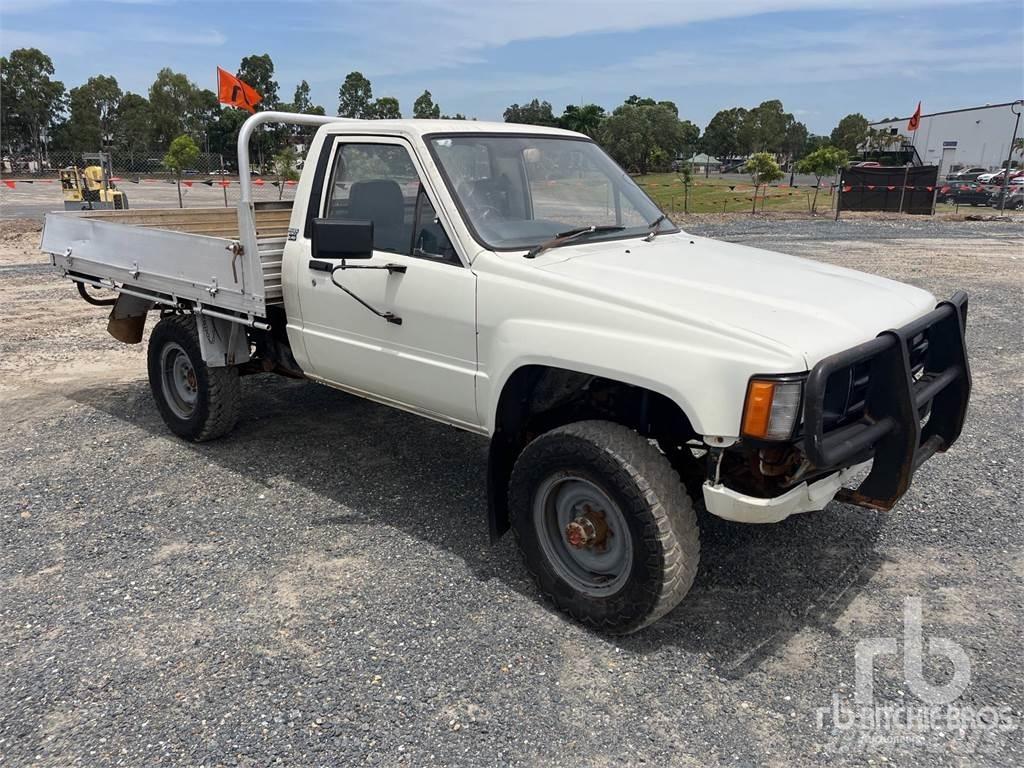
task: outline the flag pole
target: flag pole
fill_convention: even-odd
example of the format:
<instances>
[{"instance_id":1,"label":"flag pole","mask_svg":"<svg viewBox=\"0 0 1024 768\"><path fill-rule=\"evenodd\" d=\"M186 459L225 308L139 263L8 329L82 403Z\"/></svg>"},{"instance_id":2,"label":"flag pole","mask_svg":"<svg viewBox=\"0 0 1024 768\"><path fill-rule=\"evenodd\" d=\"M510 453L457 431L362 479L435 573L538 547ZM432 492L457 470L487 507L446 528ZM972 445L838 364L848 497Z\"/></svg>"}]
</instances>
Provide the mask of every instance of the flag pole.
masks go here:
<instances>
[{"instance_id":1,"label":"flag pole","mask_svg":"<svg viewBox=\"0 0 1024 768\"><path fill-rule=\"evenodd\" d=\"M912 152L911 163L916 153L916 133L919 127L921 102L920 101L908 125L908 129L910 129L910 123L914 126L911 130L912 136ZM905 162L905 170L903 183L901 189L901 193L899 207L899 214L903 214L903 207L909 174L910 162Z\"/></svg>"}]
</instances>

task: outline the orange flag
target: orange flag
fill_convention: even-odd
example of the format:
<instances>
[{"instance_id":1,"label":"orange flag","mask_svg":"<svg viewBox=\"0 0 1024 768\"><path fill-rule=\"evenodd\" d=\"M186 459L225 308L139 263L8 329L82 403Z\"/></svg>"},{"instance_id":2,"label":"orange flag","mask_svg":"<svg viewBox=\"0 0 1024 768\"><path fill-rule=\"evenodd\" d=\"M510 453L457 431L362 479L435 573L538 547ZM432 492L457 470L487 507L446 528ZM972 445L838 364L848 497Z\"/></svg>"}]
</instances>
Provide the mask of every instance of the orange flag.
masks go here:
<instances>
[{"instance_id":1,"label":"orange flag","mask_svg":"<svg viewBox=\"0 0 1024 768\"><path fill-rule=\"evenodd\" d=\"M907 131L915 132L919 127L921 116L921 102L919 101L915 112L909 120L907 127Z\"/></svg>"},{"instance_id":2,"label":"orange flag","mask_svg":"<svg viewBox=\"0 0 1024 768\"><path fill-rule=\"evenodd\" d=\"M226 104L246 110L251 113L255 113L255 106L262 100L262 96L249 85L219 67L217 71L218 77L218 95L220 103Z\"/></svg>"}]
</instances>

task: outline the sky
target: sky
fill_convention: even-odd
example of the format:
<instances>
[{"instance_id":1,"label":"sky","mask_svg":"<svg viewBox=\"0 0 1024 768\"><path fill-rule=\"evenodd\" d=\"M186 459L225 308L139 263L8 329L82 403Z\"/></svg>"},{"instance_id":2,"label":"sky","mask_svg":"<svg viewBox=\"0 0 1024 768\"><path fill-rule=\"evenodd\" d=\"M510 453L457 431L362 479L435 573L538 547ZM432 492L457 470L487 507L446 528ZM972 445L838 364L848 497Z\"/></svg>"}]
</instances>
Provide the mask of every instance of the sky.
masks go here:
<instances>
[{"instance_id":1,"label":"sky","mask_svg":"<svg viewBox=\"0 0 1024 768\"><path fill-rule=\"evenodd\" d=\"M216 66L235 72L243 55L270 53L283 99L288 100L301 79L309 81L314 101L335 114L340 84L348 72L358 69L372 81L374 96L396 96L407 115L419 93L428 88L444 112L499 120L506 106L539 98L552 102L557 115L566 104L596 102L611 110L631 94L675 101L682 117L704 127L717 110L776 98L814 133L828 133L842 115L858 111L872 120L911 114L920 99L924 113L1019 99L1024 95L1024 3L959 0L610 0L0 0L0 52L35 46L53 58L57 77L70 89L95 74L113 74L123 89L145 94L159 69L167 66L214 91Z\"/></svg>"}]
</instances>

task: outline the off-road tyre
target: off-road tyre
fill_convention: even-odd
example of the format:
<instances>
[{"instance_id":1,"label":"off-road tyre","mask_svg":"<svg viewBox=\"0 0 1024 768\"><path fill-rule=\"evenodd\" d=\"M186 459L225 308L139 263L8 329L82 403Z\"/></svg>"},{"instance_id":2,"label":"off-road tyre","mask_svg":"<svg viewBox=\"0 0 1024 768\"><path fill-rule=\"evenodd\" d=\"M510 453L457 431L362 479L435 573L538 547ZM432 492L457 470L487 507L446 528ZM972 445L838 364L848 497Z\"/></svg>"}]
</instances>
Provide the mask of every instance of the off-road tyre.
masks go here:
<instances>
[{"instance_id":1,"label":"off-road tyre","mask_svg":"<svg viewBox=\"0 0 1024 768\"><path fill-rule=\"evenodd\" d=\"M148 348L148 373L151 390L158 410L168 428L179 437L195 442L203 442L216 439L230 432L237 422L240 413L241 391L237 367L208 367L202 359L196 319L193 315L168 315L160 320L151 332ZM190 404L175 399L165 369L170 357L180 361L183 368L190 367L192 374L188 388L195 401Z\"/></svg>"},{"instance_id":2,"label":"off-road tyre","mask_svg":"<svg viewBox=\"0 0 1024 768\"><path fill-rule=\"evenodd\" d=\"M699 561L700 536L693 504L670 461L649 441L625 426L603 421L580 421L556 428L529 442L514 464L509 489L510 520L523 558L541 593L558 608L584 624L612 634L625 634L637 631L662 617L682 600L694 581ZM541 543L535 508L542 490L554 475L578 478L597 487L616 505L625 521L632 546L631 566L623 569L624 581L613 594L595 596L577 588L559 573Z\"/></svg>"}]
</instances>

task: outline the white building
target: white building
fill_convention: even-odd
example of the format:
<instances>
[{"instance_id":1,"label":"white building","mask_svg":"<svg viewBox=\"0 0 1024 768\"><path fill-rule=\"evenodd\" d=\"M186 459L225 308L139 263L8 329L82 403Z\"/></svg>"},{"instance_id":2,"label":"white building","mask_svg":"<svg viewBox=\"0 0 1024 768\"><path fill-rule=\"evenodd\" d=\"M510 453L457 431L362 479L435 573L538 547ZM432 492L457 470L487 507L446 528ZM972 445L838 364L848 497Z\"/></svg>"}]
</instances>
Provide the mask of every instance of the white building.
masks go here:
<instances>
[{"instance_id":1,"label":"white building","mask_svg":"<svg viewBox=\"0 0 1024 768\"><path fill-rule=\"evenodd\" d=\"M872 123L871 128L890 130L895 135L912 136L918 154L925 165L939 165L940 178L956 168L975 166L995 170L1005 166L1017 115L1010 109L1014 102L1005 103L926 114L922 114L919 128L915 135L907 130L908 117ZM1019 164L1022 159L1020 153L1015 153L1014 160ZM1024 134L1024 119L1017 136ZM1017 101L1018 112L1024 105Z\"/></svg>"}]
</instances>

